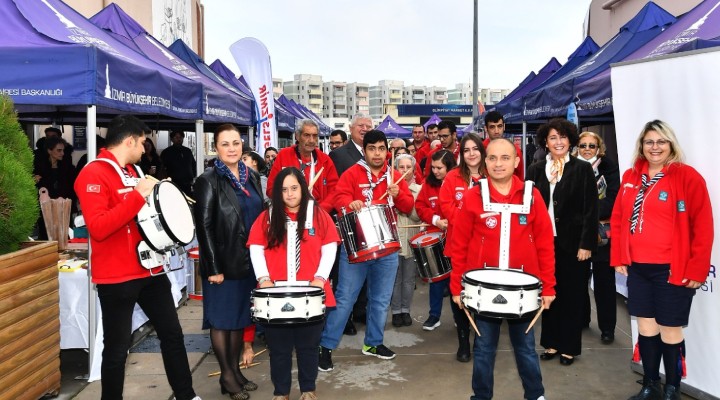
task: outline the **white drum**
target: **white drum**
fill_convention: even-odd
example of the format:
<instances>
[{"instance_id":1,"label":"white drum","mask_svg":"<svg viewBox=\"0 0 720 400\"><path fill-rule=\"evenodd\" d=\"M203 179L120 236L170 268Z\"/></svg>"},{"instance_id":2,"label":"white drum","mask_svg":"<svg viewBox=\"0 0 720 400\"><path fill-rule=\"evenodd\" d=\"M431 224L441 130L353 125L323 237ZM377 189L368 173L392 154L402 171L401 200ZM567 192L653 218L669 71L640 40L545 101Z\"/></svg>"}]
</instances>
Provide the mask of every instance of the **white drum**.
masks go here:
<instances>
[{"instance_id":1,"label":"white drum","mask_svg":"<svg viewBox=\"0 0 720 400\"><path fill-rule=\"evenodd\" d=\"M151 195L146 198L146 203L137 215L137 221L142 237L153 250L163 253L179 245L184 246L192 242L195 235L195 226L191 209L182 192L171 181L161 181L155 186Z\"/></svg>"},{"instance_id":2,"label":"white drum","mask_svg":"<svg viewBox=\"0 0 720 400\"><path fill-rule=\"evenodd\" d=\"M534 276L518 270L490 268L467 271L462 278L463 289L461 293L461 298L465 307L482 316L512 319L525 317L537 311L541 305L541 295L542 285L539 279Z\"/></svg>"},{"instance_id":3,"label":"white drum","mask_svg":"<svg viewBox=\"0 0 720 400\"><path fill-rule=\"evenodd\" d=\"M322 288L310 286L281 286L277 287L259 288L253 290L251 300L252 304L251 313L253 320L262 324L278 325L285 324L299 324L323 320L325 313L325 294Z\"/></svg>"}]
</instances>

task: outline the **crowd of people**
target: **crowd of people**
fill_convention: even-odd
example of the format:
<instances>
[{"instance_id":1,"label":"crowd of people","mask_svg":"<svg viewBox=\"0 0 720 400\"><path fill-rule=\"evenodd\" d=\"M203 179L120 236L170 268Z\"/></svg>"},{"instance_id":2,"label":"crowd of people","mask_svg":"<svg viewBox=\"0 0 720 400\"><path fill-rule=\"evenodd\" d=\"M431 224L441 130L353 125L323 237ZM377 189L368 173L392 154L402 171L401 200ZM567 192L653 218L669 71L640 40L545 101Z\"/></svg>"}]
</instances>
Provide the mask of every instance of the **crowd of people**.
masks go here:
<instances>
[{"instance_id":1,"label":"crowd of people","mask_svg":"<svg viewBox=\"0 0 720 400\"><path fill-rule=\"evenodd\" d=\"M246 400L258 386L243 376L239 366L253 362L256 327L251 318L252 290L299 285L324 289L326 311L323 320L279 325L257 324L268 347L275 400L290 399L292 354L296 354L301 400L317 399L317 372L334 370L333 354L354 320L366 325L361 354L389 361L397 355L384 341L388 310L393 328L404 329L413 324L413 294L418 280L416 260L408 241L417 234L435 231L445 239L443 252L453 269L429 280L428 318L421 324L424 332L437 329L446 296L458 331L458 362L473 362L471 400L493 398L493 372L501 324L506 319L525 399L545 399L540 363L558 358L561 365L570 367L581 353L581 336L591 317L588 281L592 276L601 343L613 343L615 332L615 272L628 276L628 310L639 322L638 352L643 361L643 387L633 400L679 399L685 351L682 327L687 325L693 296L708 274L713 236L712 211L704 179L686 163L675 133L664 121L649 121L638 137L632 167L621 176L616 163L609 158L601 135L582 131L565 119L553 119L538 129L534 148L525 147L526 155L506 134L502 115L492 111L483 118L487 139L471 132L459 139L453 122L413 126L411 141L387 138L366 114L352 117L349 136L340 129L329 134L329 155L319 149L319 125L309 118L297 122L294 145L283 149L267 148L263 155L245 148L239 131L234 125L220 125L213 134L218 158L196 179L195 162L182 145L182 132L171 134L173 145L159 156L146 136L149 128L134 117L119 116L110 123L105 146L97 156L117 165L126 177L138 178L135 187L129 187L107 163L90 163L73 181L93 243L93 274L104 314L118 317L104 319L103 400L121 397L132 307L136 302L145 310L159 334L167 376L178 400L196 399L166 275L153 275L139 264L134 250L120 244L141 240L134 218L155 183L142 175L167 176L196 201L194 211L203 283L203 329L209 329L213 350L220 366L219 389L235 400ZM462 293L465 272L503 267L535 278L541 285L539 295L541 354L536 353L531 314L516 318L495 318L464 303ZM342 220L377 210L390 218L398 231L397 248L383 245L365 257L355 248ZM46 140L47 162L38 182L56 177L63 158L63 143L50 137ZM659 362L665 361L666 385L660 386ZM483 335L472 335L474 325Z\"/></svg>"}]
</instances>

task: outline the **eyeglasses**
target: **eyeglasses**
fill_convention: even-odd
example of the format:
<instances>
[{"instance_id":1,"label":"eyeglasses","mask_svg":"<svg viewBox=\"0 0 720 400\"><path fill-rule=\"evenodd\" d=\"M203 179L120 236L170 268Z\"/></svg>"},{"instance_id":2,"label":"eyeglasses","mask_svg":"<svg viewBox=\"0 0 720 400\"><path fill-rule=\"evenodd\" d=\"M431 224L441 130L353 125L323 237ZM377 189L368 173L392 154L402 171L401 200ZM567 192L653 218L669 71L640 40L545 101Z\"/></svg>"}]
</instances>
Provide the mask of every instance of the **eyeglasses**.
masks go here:
<instances>
[{"instance_id":1,"label":"eyeglasses","mask_svg":"<svg viewBox=\"0 0 720 400\"><path fill-rule=\"evenodd\" d=\"M596 149L598 146L595 144L588 144L582 143L584 144L579 144L578 147L582 149L586 149L587 148L592 149Z\"/></svg>"},{"instance_id":2,"label":"eyeglasses","mask_svg":"<svg viewBox=\"0 0 720 400\"><path fill-rule=\"evenodd\" d=\"M654 147L656 144L659 148L665 145L670 143L670 141L662 139L659 139L654 141L652 140L645 140L643 141L643 145L647 147Z\"/></svg>"},{"instance_id":3,"label":"eyeglasses","mask_svg":"<svg viewBox=\"0 0 720 400\"><path fill-rule=\"evenodd\" d=\"M438 138L441 139L446 139L450 137L450 135L438 135Z\"/></svg>"}]
</instances>

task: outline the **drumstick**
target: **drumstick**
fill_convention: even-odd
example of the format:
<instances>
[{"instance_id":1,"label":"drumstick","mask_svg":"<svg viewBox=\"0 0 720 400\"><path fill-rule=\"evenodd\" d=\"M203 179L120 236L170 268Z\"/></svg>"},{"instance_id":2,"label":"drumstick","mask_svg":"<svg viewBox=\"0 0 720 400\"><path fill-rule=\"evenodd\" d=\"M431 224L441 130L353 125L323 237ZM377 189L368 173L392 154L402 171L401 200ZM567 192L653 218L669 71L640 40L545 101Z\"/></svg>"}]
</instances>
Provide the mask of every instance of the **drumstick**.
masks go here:
<instances>
[{"instance_id":1,"label":"drumstick","mask_svg":"<svg viewBox=\"0 0 720 400\"><path fill-rule=\"evenodd\" d=\"M248 366L241 364L239 368L241 369L245 369L259 365L262 362L254 362L256 363L252 363ZM221 373L221 371L215 371L217 372L212 372L208 374L208 378L209 377L219 376Z\"/></svg>"},{"instance_id":2,"label":"drumstick","mask_svg":"<svg viewBox=\"0 0 720 400\"><path fill-rule=\"evenodd\" d=\"M324 167L322 167L319 172L315 175L309 185L309 192L313 193L312 192L314 185L317 181L321 175L324 170Z\"/></svg>"},{"instance_id":3,"label":"drumstick","mask_svg":"<svg viewBox=\"0 0 720 400\"><path fill-rule=\"evenodd\" d=\"M408 169L394 184L396 185L406 177L412 170L413 169ZM381 200L383 199L387 196L388 192L386 192L377 200Z\"/></svg>"},{"instance_id":4,"label":"drumstick","mask_svg":"<svg viewBox=\"0 0 720 400\"><path fill-rule=\"evenodd\" d=\"M525 332L525 334L528 334L529 331L533 326L536 322L540 316L544 309L545 308L541 305L540 309L539 309L534 318L533 318Z\"/></svg>"},{"instance_id":5,"label":"drumstick","mask_svg":"<svg viewBox=\"0 0 720 400\"><path fill-rule=\"evenodd\" d=\"M183 193L184 196L186 200L187 201L192 204L195 204L196 202L196 201ZM145 177L155 182L162 182L150 175L145 175ZM164 179L164 181L171 181L169 178L168 179Z\"/></svg>"},{"instance_id":6,"label":"drumstick","mask_svg":"<svg viewBox=\"0 0 720 400\"><path fill-rule=\"evenodd\" d=\"M416 225L412 225L398 226L398 228L415 228L426 227L431 226L428 224L414 224Z\"/></svg>"},{"instance_id":7,"label":"drumstick","mask_svg":"<svg viewBox=\"0 0 720 400\"><path fill-rule=\"evenodd\" d=\"M467 309L467 308L462 307L470 323L478 336L482 336L481 335L474 320Z\"/></svg>"}]
</instances>

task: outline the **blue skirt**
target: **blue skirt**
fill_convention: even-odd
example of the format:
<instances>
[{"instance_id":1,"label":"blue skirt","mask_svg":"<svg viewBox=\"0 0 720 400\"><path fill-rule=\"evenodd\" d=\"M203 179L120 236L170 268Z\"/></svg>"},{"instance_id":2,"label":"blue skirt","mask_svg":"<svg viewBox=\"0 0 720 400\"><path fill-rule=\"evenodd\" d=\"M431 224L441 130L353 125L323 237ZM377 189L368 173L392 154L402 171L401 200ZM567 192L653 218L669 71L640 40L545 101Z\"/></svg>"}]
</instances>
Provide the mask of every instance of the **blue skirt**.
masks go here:
<instances>
[{"instance_id":1,"label":"blue skirt","mask_svg":"<svg viewBox=\"0 0 720 400\"><path fill-rule=\"evenodd\" d=\"M224 280L222 284L211 284L204 278L203 283L203 322L202 329L238 330L246 327L252 324L250 312L250 298L251 292L256 286L256 281L252 275L247 278L238 280Z\"/></svg>"}]
</instances>

